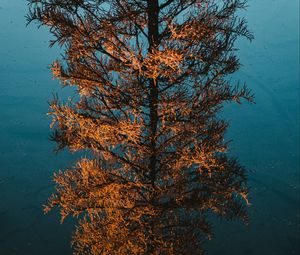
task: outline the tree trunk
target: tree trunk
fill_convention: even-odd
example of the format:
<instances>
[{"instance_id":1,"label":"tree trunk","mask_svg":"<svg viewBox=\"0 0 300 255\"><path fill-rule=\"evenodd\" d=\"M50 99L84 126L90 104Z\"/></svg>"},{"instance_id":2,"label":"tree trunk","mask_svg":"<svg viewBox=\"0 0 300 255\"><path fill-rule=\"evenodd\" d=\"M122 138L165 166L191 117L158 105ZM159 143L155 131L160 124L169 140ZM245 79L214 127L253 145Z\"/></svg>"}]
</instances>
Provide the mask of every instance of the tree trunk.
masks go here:
<instances>
[{"instance_id":1,"label":"tree trunk","mask_svg":"<svg viewBox=\"0 0 300 255\"><path fill-rule=\"evenodd\" d=\"M156 175L156 165L157 161L156 148L156 138L158 119L158 92L157 85L158 87L157 81L153 79L149 79L149 84L150 94L149 100L150 116L150 148L151 152L149 165L150 175L150 179L153 187L155 187ZM159 33L158 28L159 24L158 20L159 12L158 0L147 0L148 8L148 33L149 47L148 52L150 53L158 47L158 41Z\"/></svg>"},{"instance_id":2,"label":"tree trunk","mask_svg":"<svg viewBox=\"0 0 300 255\"><path fill-rule=\"evenodd\" d=\"M151 195L151 203L155 203L155 192L156 170L157 161L156 146L156 139L158 119L158 90L157 86L158 86L157 80L153 79L149 79L149 98L150 120L150 147L151 155L150 153L149 172L150 170L149 177L154 191ZM158 45L158 33L159 35L158 26L159 26L158 19L159 11L158 0L147 0L148 10L148 37L149 47L148 52L151 53L157 49ZM155 240L152 240L148 246L146 253L150 255L154 253L155 249L153 242ZM150 233L149 239L153 239L154 229L155 229L155 224L150 224L152 233Z\"/></svg>"}]
</instances>

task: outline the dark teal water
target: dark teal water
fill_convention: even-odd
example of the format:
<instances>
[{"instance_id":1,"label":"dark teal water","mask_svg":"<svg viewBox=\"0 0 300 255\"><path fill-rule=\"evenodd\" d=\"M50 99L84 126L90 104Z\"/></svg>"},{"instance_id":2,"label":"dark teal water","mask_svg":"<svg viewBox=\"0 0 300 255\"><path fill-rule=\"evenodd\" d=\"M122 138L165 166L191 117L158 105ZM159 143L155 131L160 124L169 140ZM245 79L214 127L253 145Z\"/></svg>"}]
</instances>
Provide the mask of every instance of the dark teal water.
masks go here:
<instances>
[{"instance_id":1,"label":"dark teal water","mask_svg":"<svg viewBox=\"0 0 300 255\"><path fill-rule=\"evenodd\" d=\"M250 0L247 12L241 13L248 19L250 28L255 32L255 40L252 44L241 40L238 45L240 58L243 66L235 78L246 81L256 95L256 104L251 106L246 104L241 106L234 105L226 107L224 114L231 124L227 137L233 140L231 153L239 157L241 162L250 169L249 178L252 189L251 198L252 205L249 209L251 220L249 227L236 222L215 222L216 238L207 245L208 255L285 255L300 254L299 228L300 224L299 195L300 184L299 173L299 0ZM49 130L49 120L46 114L48 110L47 102L51 97L51 92L57 92L61 95L68 95L68 91L60 88L56 81L51 80L51 75L47 67L55 58L59 57L59 48L48 49L49 35L46 30L41 29L37 31L35 26L25 27L26 0L0 0L0 255L64 255L71 254L69 243L73 225L70 219L60 226L57 213L53 212L45 216L42 212L42 205L47 199L53 188L51 181L53 170L63 169L74 161L76 157L67 153L55 155L52 151L55 145L48 140Z\"/></svg>"}]
</instances>

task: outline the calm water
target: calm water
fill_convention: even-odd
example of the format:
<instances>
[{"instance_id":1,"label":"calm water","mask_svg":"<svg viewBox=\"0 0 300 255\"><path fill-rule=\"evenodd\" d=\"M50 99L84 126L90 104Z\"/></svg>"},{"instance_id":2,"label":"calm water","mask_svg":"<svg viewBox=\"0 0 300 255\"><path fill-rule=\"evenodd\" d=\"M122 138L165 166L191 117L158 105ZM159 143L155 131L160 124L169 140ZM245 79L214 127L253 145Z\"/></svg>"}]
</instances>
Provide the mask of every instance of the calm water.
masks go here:
<instances>
[{"instance_id":1,"label":"calm water","mask_svg":"<svg viewBox=\"0 0 300 255\"><path fill-rule=\"evenodd\" d=\"M240 158L241 162L251 170L249 177L252 190L252 205L249 209L251 220L250 226L244 226L238 222L223 223L216 222L216 238L207 245L208 255L286 255L299 254L299 223L300 219L299 204L299 71L299 2L295 0L250 0L248 11L242 14L248 18L250 28L255 32L255 40L252 44L241 40L238 46L243 67L236 76L237 79L245 80L256 95L256 105L229 106L223 114L232 122L227 137L234 140L231 145L232 153ZM53 154L54 144L48 141L49 129L49 120L46 114L48 109L47 100L51 99L51 93L57 92L61 95L68 95L67 89L61 90L57 82L52 80L47 66L60 55L57 48L48 49L49 35L45 29L36 30L35 26L25 27L26 0L0 0L0 161L0 255L63 255L72 254L69 246L70 236L73 226L71 218L60 226L57 211L45 216L42 212L42 207L53 188L51 178L53 170L63 169L74 162L76 157L67 153Z\"/></svg>"}]
</instances>

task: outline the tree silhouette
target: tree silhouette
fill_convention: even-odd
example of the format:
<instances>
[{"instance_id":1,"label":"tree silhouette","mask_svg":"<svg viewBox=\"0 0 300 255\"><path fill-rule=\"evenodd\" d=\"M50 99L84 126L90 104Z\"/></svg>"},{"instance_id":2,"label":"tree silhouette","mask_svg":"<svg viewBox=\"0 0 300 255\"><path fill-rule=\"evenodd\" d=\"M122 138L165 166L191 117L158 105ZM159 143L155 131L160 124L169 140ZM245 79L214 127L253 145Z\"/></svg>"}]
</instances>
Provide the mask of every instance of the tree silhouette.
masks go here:
<instances>
[{"instance_id":1,"label":"tree silhouette","mask_svg":"<svg viewBox=\"0 0 300 255\"><path fill-rule=\"evenodd\" d=\"M207 217L212 214L226 219L239 218L247 220L246 209L248 189L245 171L236 160L226 155L228 144L223 139L228 123L217 115L225 104L232 101L240 103L243 98L251 102L253 98L246 86L233 85L228 76L239 69L239 63L234 46L236 39L240 36L253 39L244 19L237 18L236 12L246 6L244 0L38 0L29 0L28 22L36 21L41 25L48 26L54 38L50 45L57 43L63 47L64 53L63 59L52 64L53 75L65 86L75 86L79 95L63 104L56 97L51 104L53 139L58 145L58 150L66 148L72 151L87 150L87 157L79 160L75 167L55 174L56 190L45 209L46 213L54 207L60 207L62 222L67 215L79 216L79 223L74 234L72 244L75 254L203 254L202 241L212 237L212 229Z\"/></svg>"}]
</instances>

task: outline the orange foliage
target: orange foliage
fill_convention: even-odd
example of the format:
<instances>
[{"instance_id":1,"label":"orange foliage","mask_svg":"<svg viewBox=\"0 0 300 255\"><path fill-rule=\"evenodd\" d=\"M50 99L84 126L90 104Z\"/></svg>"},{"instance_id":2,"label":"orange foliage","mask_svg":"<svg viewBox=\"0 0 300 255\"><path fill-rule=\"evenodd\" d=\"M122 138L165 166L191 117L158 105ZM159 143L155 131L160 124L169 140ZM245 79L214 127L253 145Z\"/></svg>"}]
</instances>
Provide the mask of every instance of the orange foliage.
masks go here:
<instances>
[{"instance_id":1,"label":"orange foliage","mask_svg":"<svg viewBox=\"0 0 300 255\"><path fill-rule=\"evenodd\" d=\"M213 236L206 216L211 213L229 219L236 217L247 220L245 207L248 203L248 189L244 170L237 161L227 156L227 144L223 138L228 124L217 116L225 102L239 102L243 98L251 102L252 96L247 88L232 84L225 77L239 69L239 61L235 54L234 43L238 35L253 39L243 19L237 19L236 12L246 4L241 0L224 1L204 0L151 0L145 1L125 0L30 0L29 21L37 20L41 25L49 26L56 42L64 46L64 60L54 62L51 68L55 79L59 79L64 86L76 86L78 94L77 98L65 104L54 98L51 106L53 137L60 149L67 148L72 151L89 150L91 157L80 159L75 167L55 174L56 191L45 208L46 213L54 207L60 208L62 222L69 214L80 219L73 237L74 254L203 254L202 241Z\"/></svg>"}]
</instances>

